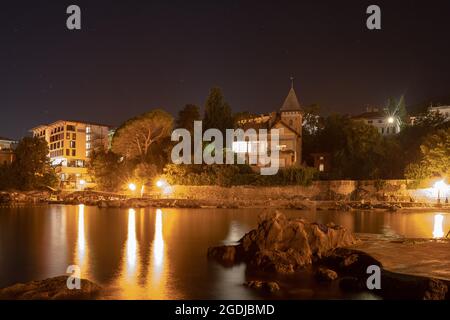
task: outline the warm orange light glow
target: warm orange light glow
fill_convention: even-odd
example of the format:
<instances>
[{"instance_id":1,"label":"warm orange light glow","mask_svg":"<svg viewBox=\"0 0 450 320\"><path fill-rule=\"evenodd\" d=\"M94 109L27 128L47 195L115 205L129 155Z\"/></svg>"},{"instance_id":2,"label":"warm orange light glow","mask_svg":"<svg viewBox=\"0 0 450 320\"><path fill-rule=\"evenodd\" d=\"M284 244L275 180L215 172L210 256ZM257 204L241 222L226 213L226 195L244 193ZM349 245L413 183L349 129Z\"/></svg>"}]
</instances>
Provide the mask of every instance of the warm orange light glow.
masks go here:
<instances>
[{"instance_id":1,"label":"warm orange light glow","mask_svg":"<svg viewBox=\"0 0 450 320\"><path fill-rule=\"evenodd\" d=\"M162 210L157 208L156 212L155 225L155 235L153 244L153 248L154 262L156 267L160 267L162 264L164 252L164 243L162 229Z\"/></svg>"},{"instance_id":2,"label":"warm orange light glow","mask_svg":"<svg viewBox=\"0 0 450 320\"><path fill-rule=\"evenodd\" d=\"M440 180L440 181L435 182L433 188L438 191L441 195L446 193L449 187L445 182L444 180Z\"/></svg>"},{"instance_id":3,"label":"warm orange light glow","mask_svg":"<svg viewBox=\"0 0 450 320\"><path fill-rule=\"evenodd\" d=\"M130 183L128 186L129 190L134 192L136 189L136 185L134 183Z\"/></svg>"},{"instance_id":4,"label":"warm orange light glow","mask_svg":"<svg viewBox=\"0 0 450 320\"><path fill-rule=\"evenodd\" d=\"M128 214L128 229L127 244L126 248L127 252L127 258L128 268L129 272L133 273L136 265L137 247L136 231L135 220L135 210L133 209L129 209Z\"/></svg>"},{"instance_id":5,"label":"warm orange light glow","mask_svg":"<svg viewBox=\"0 0 450 320\"><path fill-rule=\"evenodd\" d=\"M164 180L160 179L156 182L156 186L159 188L161 188L167 184Z\"/></svg>"},{"instance_id":6,"label":"warm orange light glow","mask_svg":"<svg viewBox=\"0 0 450 320\"><path fill-rule=\"evenodd\" d=\"M434 216L434 224L433 237L436 238L440 238L444 237L443 224L444 216L440 214L438 214Z\"/></svg>"}]
</instances>

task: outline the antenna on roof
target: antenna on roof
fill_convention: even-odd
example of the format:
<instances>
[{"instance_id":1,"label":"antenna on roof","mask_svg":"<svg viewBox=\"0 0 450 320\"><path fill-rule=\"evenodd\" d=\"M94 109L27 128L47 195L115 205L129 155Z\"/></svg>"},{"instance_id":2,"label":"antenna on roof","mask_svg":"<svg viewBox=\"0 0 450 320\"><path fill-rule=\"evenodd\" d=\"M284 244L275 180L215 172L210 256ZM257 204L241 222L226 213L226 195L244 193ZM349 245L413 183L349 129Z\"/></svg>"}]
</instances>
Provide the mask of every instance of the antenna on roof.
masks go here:
<instances>
[{"instance_id":1,"label":"antenna on roof","mask_svg":"<svg viewBox=\"0 0 450 320\"><path fill-rule=\"evenodd\" d=\"M294 82L295 78L292 76L290 77L291 83L291 89L295 88L294 87Z\"/></svg>"}]
</instances>

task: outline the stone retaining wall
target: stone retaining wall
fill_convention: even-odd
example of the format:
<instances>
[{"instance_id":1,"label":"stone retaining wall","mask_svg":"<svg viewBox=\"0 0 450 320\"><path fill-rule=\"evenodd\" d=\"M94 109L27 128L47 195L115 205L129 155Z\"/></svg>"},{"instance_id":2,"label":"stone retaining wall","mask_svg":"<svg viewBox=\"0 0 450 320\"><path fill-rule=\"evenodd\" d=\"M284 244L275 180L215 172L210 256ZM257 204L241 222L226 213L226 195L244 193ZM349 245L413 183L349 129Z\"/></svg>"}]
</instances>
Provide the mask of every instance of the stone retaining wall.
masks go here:
<instances>
[{"instance_id":1,"label":"stone retaining wall","mask_svg":"<svg viewBox=\"0 0 450 320\"><path fill-rule=\"evenodd\" d=\"M334 181L314 181L311 186L272 186L268 187L246 186L221 187L219 186L183 186L179 185L173 186L173 192L170 197L172 198L187 199L210 200L257 200L280 199L298 199L321 200L361 200L408 201L412 198L417 201L430 201L433 194L432 189L407 189L408 180L382 180L378 181L372 180L363 181L347 180L338 180Z\"/></svg>"}]
</instances>

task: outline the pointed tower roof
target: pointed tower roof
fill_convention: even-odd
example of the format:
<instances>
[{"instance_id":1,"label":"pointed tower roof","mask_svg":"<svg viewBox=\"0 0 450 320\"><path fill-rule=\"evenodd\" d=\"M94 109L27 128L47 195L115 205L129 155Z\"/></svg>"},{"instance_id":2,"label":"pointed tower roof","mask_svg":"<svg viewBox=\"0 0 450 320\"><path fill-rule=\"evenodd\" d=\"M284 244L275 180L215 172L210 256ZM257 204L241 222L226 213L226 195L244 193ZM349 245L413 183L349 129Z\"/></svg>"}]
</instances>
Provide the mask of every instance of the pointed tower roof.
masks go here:
<instances>
[{"instance_id":1,"label":"pointed tower roof","mask_svg":"<svg viewBox=\"0 0 450 320\"><path fill-rule=\"evenodd\" d=\"M301 108L294 89L292 86L280 110L281 111L301 111Z\"/></svg>"}]
</instances>

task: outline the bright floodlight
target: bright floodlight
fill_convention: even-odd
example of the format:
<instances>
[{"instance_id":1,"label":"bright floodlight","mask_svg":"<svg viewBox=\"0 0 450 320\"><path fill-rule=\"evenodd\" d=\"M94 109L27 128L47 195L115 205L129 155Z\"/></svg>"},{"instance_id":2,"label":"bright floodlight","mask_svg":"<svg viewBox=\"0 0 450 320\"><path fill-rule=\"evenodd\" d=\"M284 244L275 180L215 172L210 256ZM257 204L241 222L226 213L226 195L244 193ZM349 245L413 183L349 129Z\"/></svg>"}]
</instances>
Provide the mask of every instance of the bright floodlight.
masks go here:
<instances>
[{"instance_id":1,"label":"bright floodlight","mask_svg":"<svg viewBox=\"0 0 450 320\"><path fill-rule=\"evenodd\" d=\"M445 180L440 180L435 183L433 187L438 191L444 193L447 191L448 187L448 185L443 181Z\"/></svg>"},{"instance_id":2,"label":"bright floodlight","mask_svg":"<svg viewBox=\"0 0 450 320\"><path fill-rule=\"evenodd\" d=\"M86 183L86 181L82 179L82 180L79 181L80 186L81 185L85 185Z\"/></svg>"},{"instance_id":3,"label":"bright floodlight","mask_svg":"<svg viewBox=\"0 0 450 320\"><path fill-rule=\"evenodd\" d=\"M159 179L156 183L156 186L159 188L163 187L165 185L165 181L160 179L160 181Z\"/></svg>"},{"instance_id":4,"label":"bright floodlight","mask_svg":"<svg viewBox=\"0 0 450 320\"><path fill-rule=\"evenodd\" d=\"M128 186L129 190L134 191L136 190L136 185L132 183L131 182Z\"/></svg>"},{"instance_id":5,"label":"bright floodlight","mask_svg":"<svg viewBox=\"0 0 450 320\"><path fill-rule=\"evenodd\" d=\"M392 117L389 117L387 120L389 121L387 122L391 124L394 123L395 120L394 117L390 116Z\"/></svg>"}]
</instances>

